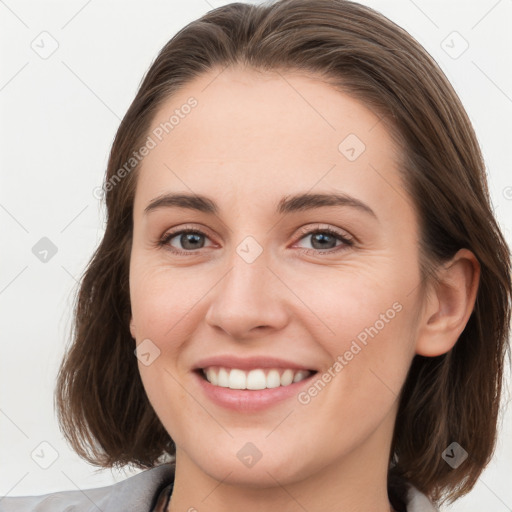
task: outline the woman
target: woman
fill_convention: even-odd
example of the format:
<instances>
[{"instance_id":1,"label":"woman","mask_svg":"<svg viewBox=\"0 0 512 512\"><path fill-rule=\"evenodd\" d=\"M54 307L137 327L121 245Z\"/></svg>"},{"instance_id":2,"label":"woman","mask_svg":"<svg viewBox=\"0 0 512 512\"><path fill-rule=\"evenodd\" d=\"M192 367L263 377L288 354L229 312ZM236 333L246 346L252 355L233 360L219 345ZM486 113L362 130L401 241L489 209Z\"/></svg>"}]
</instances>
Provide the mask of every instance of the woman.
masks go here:
<instances>
[{"instance_id":1,"label":"woman","mask_svg":"<svg viewBox=\"0 0 512 512\"><path fill-rule=\"evenodd\" d=\"M76 307L74 340L61 366L55 398L63 433L83 459L103 467L130 465L146 470L118 484L85 492L70 491L32 498L4 498L0 510L63 510L75 504L78 510L231 511L282 510L427 511L470 491L493 453L510 313L510 254L490 207L483 161L473 129L456 94L430 55L406 32L370 8L342 0L283 0L259 6L232 4L213 10L180 31L162 50L148 72L117 133L110 156L104 188L108 213L106 232L83 277Z\"/></svg>"}]
</instances>

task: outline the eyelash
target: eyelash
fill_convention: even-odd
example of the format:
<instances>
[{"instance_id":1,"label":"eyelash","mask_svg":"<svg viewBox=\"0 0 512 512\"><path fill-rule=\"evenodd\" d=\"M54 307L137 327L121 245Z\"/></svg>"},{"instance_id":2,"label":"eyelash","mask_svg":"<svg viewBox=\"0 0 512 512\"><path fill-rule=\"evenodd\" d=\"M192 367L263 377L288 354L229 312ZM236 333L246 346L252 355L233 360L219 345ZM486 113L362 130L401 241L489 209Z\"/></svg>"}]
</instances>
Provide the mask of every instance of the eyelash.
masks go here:
<instances>
[{"instance_id":1,"label":"eyelash","mask_svg":"<svg viewBox=\"0 0 512 512\"><path fill-rule=\"evenodd\" d=\"M308 254L312 253L316 255L321 254L330 254L343 251L354 245L354 240L329 227L324 228L317 228L313 229L304 228L300 230L301 236L295 241L297 242L308 236L321 233L322 234L328 234L343 242L340 246L323 251L318 249L298 248L303 253ZM183 251L170 246L169 243L175 237L182 234L194 234L207 237L208 239L208 235L202 231L197 229L188 229L184 228L173 232L167 233L158 241L157 245L160 247L165 247L173 253L178 255L191 256L196 255L198 251L194 250Z\"/></svg>"}]
</instances>

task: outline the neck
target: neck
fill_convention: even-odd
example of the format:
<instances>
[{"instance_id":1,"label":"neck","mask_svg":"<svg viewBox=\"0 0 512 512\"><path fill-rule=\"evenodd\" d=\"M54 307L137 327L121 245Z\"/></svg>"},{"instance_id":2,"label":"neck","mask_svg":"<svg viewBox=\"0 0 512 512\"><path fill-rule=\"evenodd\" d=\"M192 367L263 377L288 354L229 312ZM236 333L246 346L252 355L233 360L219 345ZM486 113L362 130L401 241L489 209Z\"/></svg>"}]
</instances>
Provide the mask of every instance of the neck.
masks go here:
<instances>
[{"instance_id":1,"label":"neck","mask_svg":"<svg viewBox=\"0 0 512 512\"><path fill-rule=\"evenodd\" d=\"M224 512L228 510L243 510L247 512L255 512L263 510L278 510L285 512L304 510L311 512L324 512L330 510L357 512L389 512L393 510L388 499L387 486L389 443L388 429L378 429L373 436L344 456L336 459L330 464L317 467L300 465L300 460L296 459L296 464L289 464L289 471L283 471L283 465L273 467L270 460L265 467L263 459L246 473L240 470L238 464L222 466L221 477L209 475L182 451L178 449L176 455L176 469L173 493L167 512L207 509L211 512ZM311 454L304 453L304 458L311 460Z\"/></svg>"}]
</instances>

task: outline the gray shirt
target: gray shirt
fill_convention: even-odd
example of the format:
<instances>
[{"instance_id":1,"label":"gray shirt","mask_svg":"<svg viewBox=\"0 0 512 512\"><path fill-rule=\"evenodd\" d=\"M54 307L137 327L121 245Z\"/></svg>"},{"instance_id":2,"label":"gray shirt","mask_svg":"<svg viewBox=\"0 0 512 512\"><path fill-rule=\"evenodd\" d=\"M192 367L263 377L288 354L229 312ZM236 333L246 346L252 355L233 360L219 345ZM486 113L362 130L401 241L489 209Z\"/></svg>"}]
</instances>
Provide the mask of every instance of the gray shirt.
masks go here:
<instances>
[{"instance_id":1,"label":"gray shirt","mask_svg":"<svg viewBox=\"0 0 512 512\"><path fill-rule=\"evenodd\" d=\"M162 512L166 510L172 489L174 477L174 466L170 464L164 464L159 466L143 471L120 482L106 487L82 490L61 491L44 495L27 497L0 497L0 512L149 512ZM421 493L411 485L408 489L407 504L407 512L439 512L423 493Z\"/></svg>"}]
</instances>

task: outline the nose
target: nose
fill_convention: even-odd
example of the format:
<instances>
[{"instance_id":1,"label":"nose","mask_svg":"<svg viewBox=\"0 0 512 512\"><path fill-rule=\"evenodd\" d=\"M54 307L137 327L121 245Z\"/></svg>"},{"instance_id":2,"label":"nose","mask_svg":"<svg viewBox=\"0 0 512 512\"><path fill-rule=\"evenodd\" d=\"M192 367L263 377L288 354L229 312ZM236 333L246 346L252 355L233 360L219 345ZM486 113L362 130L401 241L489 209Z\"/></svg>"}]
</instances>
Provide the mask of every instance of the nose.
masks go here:
<instances>
[{"instance_id":1,"label":"nose","mask_svg":"<svg viewBox=\"0 0 512 512\"><path fill-rule=\"evenodd\" d=\"M221 329L235 339L240 340L266 336L285 327L289 320L286 306L285 287L267 266L267 261L263 254L251 263L246 262L235 253L230 269L212 291L211 302L205 317L207 324L216 329Z\"/></svg>"}]
</instances>

